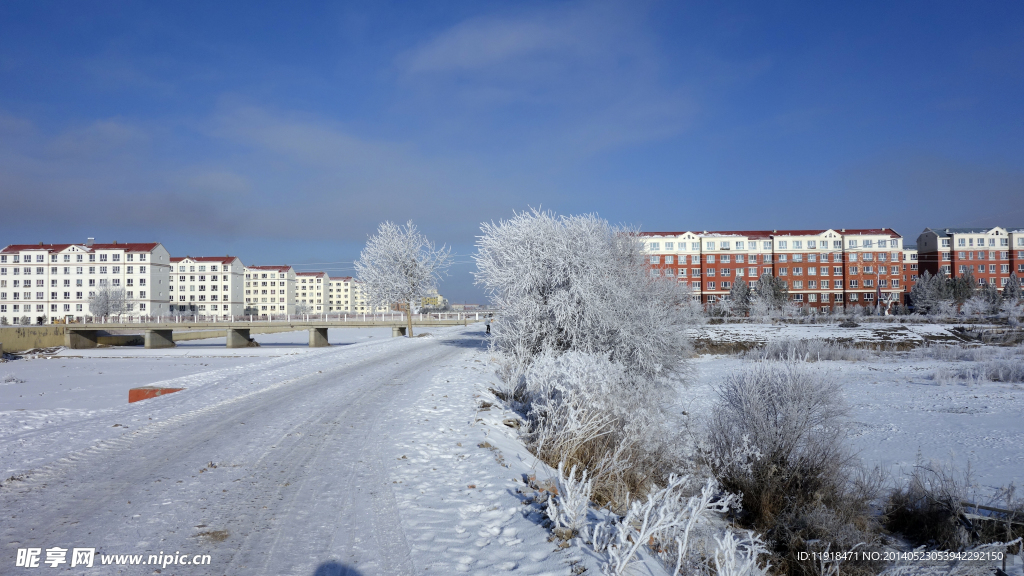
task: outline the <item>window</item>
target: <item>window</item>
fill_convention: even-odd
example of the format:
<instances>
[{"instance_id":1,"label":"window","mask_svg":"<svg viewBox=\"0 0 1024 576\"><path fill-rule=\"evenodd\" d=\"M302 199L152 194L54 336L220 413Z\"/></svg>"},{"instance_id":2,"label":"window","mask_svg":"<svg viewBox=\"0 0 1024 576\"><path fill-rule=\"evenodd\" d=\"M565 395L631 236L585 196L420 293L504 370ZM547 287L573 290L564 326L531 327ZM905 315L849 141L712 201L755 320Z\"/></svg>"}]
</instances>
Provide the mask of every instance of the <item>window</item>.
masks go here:
<instances>
[{"instance_id":1,"label":"window","mask_svg":"<svg viewBox=\"0 0 1024 576\"><path fill-rule=\"evenodd\" d=\"M822 280L821 283L821 288L824 289L829 289L830 287L830 281L828 280ZM822 301L826 301L828 300L824 300Z\"/></svg>"},{"instance_id":2,"label":"window","mask_svg":"<svg viewBox=\"0 0 1024 576\"><path fill-rule=\"evenodd\" d=\"M950 240L947 238L945 238L941 240L941 246L944 247L950 247Z\"/></svg>"},{"instance_id":3,"label":"window","mask_svg":"<svg viewBox=\"0 0 1024 576\"><path fill-rule=\"evenodd\" d=\"M779 276L787 276L788 274L788 268L787 268L784 267L779 269Z\"/></svg>"},{"instance_id":4,"label":"window","mask_svg":"<svg viewBox=\"0 0 1024 576\"><path fill-rule=\"evenodd\" d=\"M713 255L708 255L706 258L707 263L715 263L715 256Z\"/></svg>"},{"instance_id":5,"label":"window","mask_svg":"<svg viewBox=\"0 0 1024 576\"><path fill-rule=\"evenodd\" d=\"M803 255L801 254L794 254L793 257L793 261L796 262L802 262L803 260Z\"/></svg>"},{"instance_id":6,"label":"window","mask_svg":"<svg viewBox=\"0 0 1024 576\"><path fill-rule=\"evenodd\" d=\"M666 255L665 258L665 264L673 264L674 262L674 257L670 255Z\"/></svg>"},{"instance_id":7,"label":"window","mask_svg":"<svg viewBox=\"0 0 1024 576\"><path fill-rule=\"evenodd\" d=\"M778 262L783 263L787 262L787 255L783 254L782 254L778 256Z\"/></svg>"},{"instance_id":8,"label":"window","mask_svg":"<svg viewBox=\"0 0 1024 576\"><path fill-rule=\"evenodd\" d=\"M709 291L710 290L715 290L715 282L712 281L707 283Z\"/></svg>"},{"instance_id":9,"label":"window","mask_svg":"<svg viewBox=\"0 0 1024 576\"><path fill-rule=\"evenodd\" d=\"M779 241L778 244L778 248L781 249L787 249L787 247L788 241Z\"/></svg>"},{"instance_id":10,"label":"window","mask_svg":"<svg viewBox=\"0 0 1024 576\"><path fill-rule=\"evenodd\" d=\"M716 272L714 268L709 268L705 270L705 274L710 277L711 277L715 276L715 272Z\"/></svg>"},{"instance_id":11,"label":"window","mask_svg":"<svg viewBox=\"0 0 1024 576\"><path fill-rule=\"evenodd\" d=\"M741 250L745 249L745 242L743 241L737 241L736 244L736 248L737 250Z\"/></svg>"},{"instance_id":12,"label":"window","mask_svg":"<svg viewBox=\"0 0 1024 576\"><path fill-rule=\"evenodd\" d=\"M794 281L794 289L803 289L803 281Z\"/></svg>"},{"instance_id":13,"label":"window","mask_svg":"<svg viewBox=\"0 0 1024 576\"><path fill-rule=\"evenodd\" d=\"M666 242L665 245L665 249L668 250L674 250L674 242Z\"/></svg>"},{"instance_id":14,"label":"window","mask_svg":"<svg viewBox=\"0 0 1024 576\"><path fill-rule=\"evenodd\" d=\"M755 267L751 267L749 268L748 269L748 275L753 278L757 276L757 268Z\"/></svg>"},{"instance_id":15,"label":"window","mask_svg":"<svg viewBox=\"0 0 1024 576\"><path fill-rule=\"evenodd\" d=\"M100 254L99 261L104 262L106 262L108 258L108 255L106 254Z\"/></svg>"},{"instance_id":16,"label":"window","mask_svg":"<svg viewBox=\"0 0 1024 576\"><path fill-rule=\"evenodd\" d=\"M706 242L705 247L705 249L710 250L714 250L715 248L716 243L714 242Z\"/></svg>"},{"instance_id":17,"label":"window","mask_svg":"<svg viewBox=\"0 0 1024 576\"><path fill-rule=\"evenodd\" d=\"M649 246L651 250L659 250L660 248L660 243L658 242L651 242Z\"/></svg>"},{"instance_id":18,"label":"window","mask_svg":"<svg viewBox=\"0 0 1024 576\"><path fill-rule=\"evenodd\" d=\"M849 286L851 289L855 289L859 287L858 280L850 280L849 282Z\"/></svg>"}]
</instances>

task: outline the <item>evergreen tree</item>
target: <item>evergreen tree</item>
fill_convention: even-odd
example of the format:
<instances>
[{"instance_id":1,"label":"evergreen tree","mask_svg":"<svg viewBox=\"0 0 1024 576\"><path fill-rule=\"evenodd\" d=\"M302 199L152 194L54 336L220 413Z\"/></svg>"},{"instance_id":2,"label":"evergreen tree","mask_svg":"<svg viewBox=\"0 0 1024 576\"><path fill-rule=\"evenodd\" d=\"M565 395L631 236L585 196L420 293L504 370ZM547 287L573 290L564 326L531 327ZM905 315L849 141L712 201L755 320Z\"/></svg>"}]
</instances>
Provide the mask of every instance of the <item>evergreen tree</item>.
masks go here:
<instances>
[{"instance_id":1,"label":"evergreen tree","mask_svg":"<svg viewBox=\"0 0 1024 576\"><path fill-rule=\"evenodd\" d=\"M734 283L730 291L729 299L733 305L733 310L735 314L745 315L749 312L751 297L751 290L749 284L742 278L738 278Z\"/></svg>"},{"instance_id":2,"label":"evergreen tree","mask_svg":"<svg viewBox=\"0 0 1024 576\"><path fill-rule=\"evenodd\" d=\"M1004 300L1013 303L1015 303L1022 298L1022 291L1020 281L1016 274L1011 274L1005 287L1003 287L1002 296Z\"/></svg>"},{"instance_id":3,"label":"evergreen tree","mask_svg":"<svg viewBox=\"0 0 1024 576\"><path fill-rule=\"evenodd\" d=\"M975 295L975 291L979 288L971 270L968 270L966 274L955 279L951 283L952 298L957 305L960 306Z\"/></svg>"},{"instance_id":4,"label":"evergreen tree","mask_svg":"<svg viewBox=\"0 0 1024 576\"><path fill-rule=\"evenodd\" d=\"M767 305L768 308L774 310L781 310L788 301L788 289L785 283L780 279L775 277L769 273L765 273L758 279L756 293L754 298Z\"/></svg>"}]
</instances>

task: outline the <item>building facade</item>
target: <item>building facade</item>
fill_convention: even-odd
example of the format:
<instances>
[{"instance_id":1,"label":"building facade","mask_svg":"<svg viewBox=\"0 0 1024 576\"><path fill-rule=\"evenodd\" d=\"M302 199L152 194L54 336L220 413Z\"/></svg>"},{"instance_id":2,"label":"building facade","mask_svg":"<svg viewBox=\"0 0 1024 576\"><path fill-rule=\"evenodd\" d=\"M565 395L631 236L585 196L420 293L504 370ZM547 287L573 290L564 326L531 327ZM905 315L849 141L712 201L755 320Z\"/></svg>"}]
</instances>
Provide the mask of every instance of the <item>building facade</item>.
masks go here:
<instances>
[{"instance_id":1,"label":"building facade","mask_svg":"<svg viewBox=\"0 0 1024 576\"><path fill-rule=\"evenodd\" d=\"M918 238L919 261L921 270L935 274L942 273L955 279L971 273L979 285L992 285L1000 289L1007 284L1010 273L1024 272L1024 268L1018 271L1019 264L1024 262L1019 256L1024 249L1024 236L1020 231L997 227L987 228L947 228L939 229L927 228Z\"/></svg>"},{"instance_id":2,"label":"building facade","mask_svg":"<svg viewBox=\"0 0 1024 576\"><path fill-rule=\"evenodd\" d=\"M245 269L240 259L232 256L216 257L189 257L172 258L168 276L169 280L169 303L170 313L229 317L242 315L244 307L244 290L243 281Z\"/></svg>"},{"instance_id":3,"label":"building facade","mask_svg":"<svg viewBox=\"0 0 1024 576\"><path fill-rule=\"evenodd\" d=\"M328 311L330 306L326 297L328 294L330 278L325 272L297 272L295 286L296 292L295 301L297 313L318 314Z\"/></svg>"},{"instance_id":4,"label":"building facade","mask_svg":"<svg viewBox=\"0 0 1024 576\"><path fill-rule=\"evenodd\" d=\"M291 266L245 266L245 301L244 314L259 315L286 315L295 314L295 287L296 273Z\"/></svg>"},{"instance_id":5,"label":"building facade","mask_svg":"<svg viewBox=\"0 0 1024 576\"><path fill-rule=\"evenodd\" d=\"M367 296L362 287L362 283L352 277L333 277L329 279L328 296L328 312L355 313L377 313L389 311L388 307L380 307L373 309L367 304Z\"/></svg>"},{"instance_id":6,"label":"building facade","mask_svg":"<svg viewBox=\"0 0 1024 576\"><path fill-rule=\"evenodd\" d=\"M902 267L904 261L902 237L890 228L875 229L647 232L642 234L652 276L670 277L688 284L695 297L706 303L713 302L728 295L737 280L742 279L748 283L756 282L761 275L770 274L783 280L794 303L815 308L825 312L848 305L873 305L878 301L889 304L901 301L905 286Z\"/></svg>"}]
</instances>

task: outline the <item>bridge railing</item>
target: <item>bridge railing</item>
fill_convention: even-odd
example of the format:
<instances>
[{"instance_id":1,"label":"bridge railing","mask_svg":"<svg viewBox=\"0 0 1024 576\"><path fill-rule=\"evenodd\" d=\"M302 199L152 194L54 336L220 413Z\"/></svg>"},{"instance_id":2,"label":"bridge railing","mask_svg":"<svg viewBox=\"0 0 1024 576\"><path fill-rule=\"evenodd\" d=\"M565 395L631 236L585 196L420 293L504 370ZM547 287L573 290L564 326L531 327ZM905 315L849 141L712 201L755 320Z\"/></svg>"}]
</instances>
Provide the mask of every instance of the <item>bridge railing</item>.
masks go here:
<instances>
[{"instance_id":1,"label":"bridge railing","mask_svg":"<svg viewBox=\"0 0 1024 576\"><path fill-rule=\"evenodd\" d=\"M407 321L406 312L378 312L376 313L332 313L310 314L277 314L271 315L263 314L241 315L207 314L175 314L151 316L147 315L127 314L95 317L91 316L78 317L72 321L58 320L55 324L72 324L86 323L140 325L159 323L236 322L279 322L283 323L296 322L327 321L325 322ZM473 321L486 319L493 312L444 312L416 313L412 315L414 321L446 320L459 321L469 320Z\"/></svg>"}]
</instances>

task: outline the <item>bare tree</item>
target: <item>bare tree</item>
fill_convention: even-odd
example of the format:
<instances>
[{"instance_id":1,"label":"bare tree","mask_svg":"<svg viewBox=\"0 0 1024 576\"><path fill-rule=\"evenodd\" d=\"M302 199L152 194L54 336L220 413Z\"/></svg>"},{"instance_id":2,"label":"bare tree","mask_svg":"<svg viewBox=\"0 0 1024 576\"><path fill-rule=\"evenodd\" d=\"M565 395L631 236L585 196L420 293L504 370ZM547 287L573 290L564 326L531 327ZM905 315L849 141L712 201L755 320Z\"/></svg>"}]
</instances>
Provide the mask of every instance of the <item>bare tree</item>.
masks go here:
<instances>
[{"instance_id":1,"label":"bare tree","mask_svg":"<svg viewBox=\"0 0 1024 576\"><path fill-rule=\"evenodd\" d=\"M105 287L98 290L94 295L89 297L89 306L91 315L99 317L118 315L127 311L128 307L125 297L125 290L120 288L113 288Z\"/></svg>"},{"instance_id":2,"label":"bare tree","mask_svg":"<svg viewBox=\"0 0 1024 576\"><path fill-rule=\"evenodd\" d=\"M450 249L443 246L438 248L420 233L410 219L404 227L388 221L380 224L377 235L370 237L355 266L360 281L367 296L367 303L371 308L388 307L393 303L408 303L409 307L407 331L409 337L413 337L412 312L418 299L428 295L434 290L442 275L446 275L451 262Z\"/></svg>"}]
</instances>

